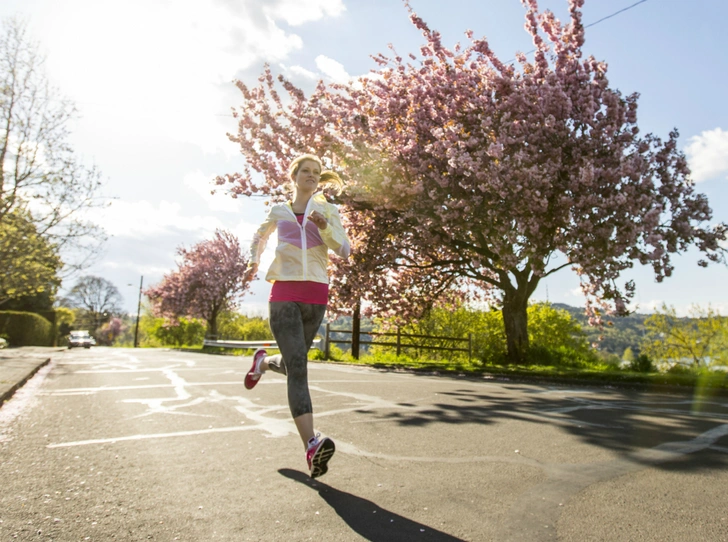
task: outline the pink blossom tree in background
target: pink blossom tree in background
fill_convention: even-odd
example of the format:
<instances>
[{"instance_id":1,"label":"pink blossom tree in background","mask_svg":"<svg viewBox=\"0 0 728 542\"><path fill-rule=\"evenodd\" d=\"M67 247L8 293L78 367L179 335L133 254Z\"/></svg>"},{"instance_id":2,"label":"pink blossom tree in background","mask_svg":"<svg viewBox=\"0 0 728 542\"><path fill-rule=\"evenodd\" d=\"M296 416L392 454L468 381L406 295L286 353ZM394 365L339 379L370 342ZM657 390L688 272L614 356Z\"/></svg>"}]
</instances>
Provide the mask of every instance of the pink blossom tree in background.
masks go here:
<instances>
[{"instance_id":1,"label":"pink blossom tree in background","mask_svg":"<svg viewBox=\"0 0 728 542\"><path fill-rule=\"evenodd\" d=\"M216 230L213 239L200 242L189 249L181 247L177 250L181 260L176 271L165 275L160 283L147 289L144 293L151 301L153 315L174 321L183 316L204 319L207 323L207 335L217 335L217 320L222 311L234 309L250 284L243 279L249 261L243 252L236 237L229 232L222 230Z\"/></svg>"},{"instance_id":2,"label":"pink blossom tree in background","mask_svg":"<svg viewBox=\"0 0 728 542\"><path fill-rule=\"evenodd\" d=\"M349 84L318 85L310 96L266 68L256 88L237 82L244 104L234 112L240 122L238 132L229 137L239 145L247 164L242 172L219 177L217 183L228 186L233 196L263 194L275 200L285 197L286 164L299 151L321 154L350 184L339 200L353 240L353 257L347 262L336 261L336 302L353 305L365 299L372 310L411 317L445 293L460 292L475 283L502 308L510 361L522 362L528 353L527 304L542 279L567 267L578 273L594 323L605 310L624 315L636 288L632 281L620 282L620 275L637 263L651 266L658 282L672 274L671 257L694 246L704 254L698 265L726 259L719 242L726 238L726 224L710 224L712 214L706 196L695 192L686 160L677 145L677 130L663 140L653 134L641 135L637 123L637 93L626 96L609 86L606 63L582 55L585 34L581 18L582 0L569 0L570 22L562 25L550 11L540 12L536 0L521 0L526 9L526 27L536 48L532 62L520 52L514 64L504 63L492 52L486 39L474 39L470 31L468 47L444 48L440 37L405 2L412 21L426 39L419 56L376 55L378 70Z\"/></svg>"},{"instance_id":3,"label":"pink blossom tree in background","mask_svg":"<svg viewBox=\"0 0 728 542\"><path fill-rule=\"evenodd\" d=\"M113 344L120 335L126 331L127 327L123 325L123 323L121 319L117 317L113 317L106 323L98 329L95 335L96 336L97 344L105 346L112 346Z\"/></svg>"}]
</instances>

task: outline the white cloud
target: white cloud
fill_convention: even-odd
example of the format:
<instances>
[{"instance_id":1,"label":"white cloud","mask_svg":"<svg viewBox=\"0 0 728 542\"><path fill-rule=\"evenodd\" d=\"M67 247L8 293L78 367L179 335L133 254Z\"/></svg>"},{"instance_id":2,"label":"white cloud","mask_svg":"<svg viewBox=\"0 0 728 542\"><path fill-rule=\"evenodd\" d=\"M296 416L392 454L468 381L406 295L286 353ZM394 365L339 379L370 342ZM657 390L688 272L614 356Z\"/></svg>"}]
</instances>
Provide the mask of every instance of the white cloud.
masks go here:
<instances>
[{"instance_id":1,"label":"white cloud","mask_svg":"<svg viewBox=\"0 0 728 542\"><path fill-rule=\"evenodd\" d=\"M272 6L266 9L273 18L285 20L289 25L294 26L300 25L307 22L318 20L326 16L336 17L342 14L346 9L342 0L279 0Z\"/></svg>"},{"instance_id":2,"label":"white cloud","mask_svg":"<svg viewBox=\"0 0 728 542\"><path fill-rule=\"evenodd\" d=\"M216 228L222 228L223 224L216 217L200 215L186 216L181 213L181 204L164 200L156 204L144 200L135 202L115 200L106 209L93 209L88 212L88 218L101 226L111 235L118 237L134 238L143 240L177 232L194 232L193 238L197 239L211 236Z\"/></svg>"},{"instance_id":3,"label":"white cloud","mask_svg":"<svg viewBox=\"0 0 728 542\"><path fill-rule=\"evenodd\" d=\"M722 175L728 177L728 131L723 131L720 127L713 130L705 131L698 135L691 138L685 150L692 172L692 178L697 182L716 178Z\"/></svg>"},{"instance_id":4,"label":"white cloud","mask_svg":"<svg viewBox=\"0 0 728 542\"><path fill-rule=\"evenodd\" d=\"M568 291L568 296L571 296L580 298L584 298L584 295L582 290L581 287L577 287L572 289Z\"/></svg>"},{"instance_id":5,"label":"white cloud","mask_svg":"<svg viewBox=\"0 0 728 542\"><path fill-rule=\"evenodd\" d=\"M183 184L194 192L201 200L205 202L211 211L217 211L234 213L242 210L243 204L242 200L233 198L222 190L218 190L214 195L210 193L216 186L211 182L215 175L209 174L205 174L199 170L195 170L185 175L183 179Z\"/></svg>"},{"instance_id":6,"label":"white cloud","mask_svg":"<svg viewBox=\"0 0 728 542\"><path fill-rule=\"evenodd\" d=\"M339 15L345 9L341 0L297 0L257 1L183 0L173 3L157 0L130 0L122 4L87 0L68 0L52 2L45 3L44 16L34 21L31 29L37 37L42 36L51 76L62 91L76 102L83 114L84 129L100 140L148 138L150 133L193 144L210 153L220 150L229 154L236 150L224 135L236 129L229 112L238 94L232 83L239 72L264 62L278 63L303 46L301 38L279 22L293 25Z\"/></svg>"},{"instance_id":7,"label":"white cloud","mask_svg":"<svg viewBox=\"0 0 728 542\"><path fill-rule=\"evenodd\" d=\"M285 65L281 65L282 70L288 74L301 77L312 81L316 81L320 78L318 74L310 71L298 65L287 67Z\"/></svg>"},{"instance_id":8,"label":"white cloud","mask_svg":"<svg viewBox=\"0 0 728 542\"><path fill-rule=\"evenodd\" d=\"M317 56L315 61L317 66L327 77L335 82L344 83L350 80L351 76L347 73L342 64L330 58L323 55Z\"/></svg>"}]
</instances>

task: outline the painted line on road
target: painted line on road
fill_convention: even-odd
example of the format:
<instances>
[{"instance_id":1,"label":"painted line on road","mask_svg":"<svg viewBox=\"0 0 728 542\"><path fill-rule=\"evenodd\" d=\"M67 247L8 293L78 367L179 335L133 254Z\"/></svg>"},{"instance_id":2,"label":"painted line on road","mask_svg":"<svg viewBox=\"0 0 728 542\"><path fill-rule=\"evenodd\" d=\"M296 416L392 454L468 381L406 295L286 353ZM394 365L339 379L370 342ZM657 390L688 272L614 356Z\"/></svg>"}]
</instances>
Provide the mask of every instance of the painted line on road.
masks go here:
<instances>
[{"instance_id":1,"label":"painted line on road","mask_svg":"<svg viewBox=\"0 0 728 542\"><path fill-rule=\"evenodd\" d=\"M215 428L200 430L183 431L171 433L165 433L133 435L113 438L95 439L49 444L45 447L50 448L58 448L80 446L99 444L111 444L126 441L134 441L154 439L192 436L219 433L225 433L246 431L260 428L253 426L245 426L241 427L235 426L233 427Z\"/></svg>"},{"instance_id":2,"label":"painted line on road","mask_svg":"<svg viewBox=\"0 0 728 542\"><path fill-rule=\"evenodd\" d=\"M157 368L121 369L106 369L84 370L74 371L74 374L122 374L133 373L156 372L167 370L186 371L184 372L193 371L203 371L210 372L210 368L200 367L165 366ZM241 368L240 371L229 371L229 373L240 372L244 372Z\"/></svg>"},{"instance_id":3,"label":"painted line on road","mask_svg":"<svg viewBox=\"0 0 728 542\"><path fill-rule=\"evenodd\" d=\"M71 388L42 392L41 391L40 395L55 396L88 395L100 392L115 391L128 391L161 388L175 388L175 384L151 384L149 385L125 386L105 386L89 388ZM204 387L205 386L225 386L234 385L239 386L244 385L244 381L218 381L214 382L186 382L186 386ZM360 380L339 380L335 381L327 380L322 380L321 383L382 383L381 381L375 380L370 381ZM287 383L284 378L273 380L261 381L258 385L282 385ZM309 381L314 383L317 381Z\"/></svg>"},{"instance_id":4,"label":"painted line on road","mask_svg":"<svg viewBox=\"0 0 728 542\"><path fill-rule=\"evenodd\" d=\"M175 384L161 384L151 385L123 386L114 386L90 388L71 388L46 392L42 392L41 395L58 396L83 395L89 395L101 392L114 391L128 391L150 389L170 388L173 389L177 387ZM244 381L228 381L226 382L214 382L192 383L186 383L187 386L211 386L234 385L244 385Z\"/></svg>"}]
</instances>

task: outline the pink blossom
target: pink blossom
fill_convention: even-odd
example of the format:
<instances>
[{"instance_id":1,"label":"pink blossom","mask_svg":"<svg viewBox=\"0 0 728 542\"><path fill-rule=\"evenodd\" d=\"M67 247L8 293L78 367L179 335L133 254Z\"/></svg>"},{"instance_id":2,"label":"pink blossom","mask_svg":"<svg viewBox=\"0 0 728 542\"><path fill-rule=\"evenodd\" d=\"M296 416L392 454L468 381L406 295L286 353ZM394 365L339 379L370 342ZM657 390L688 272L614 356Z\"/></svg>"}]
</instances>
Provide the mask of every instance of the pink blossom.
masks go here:
<instances>
[{"instance_id":1,"label":"pink blossom","mask_svg":"<svg viewBox=\"0 0 728 542\"><path fill-rule=\"evenodd\" d=\"M375 55L377 77L350 84L319 85L308 98L283 78L275 79L267 66L256 88L238 82L243 104L237 109L238 131L229 138L238 144L247 164L242 172L217 178L218 184L228 184L233 195L265 194L276 202L286 196L286 164L297 152L315 152L342 174L349 186L338 200L352 239L353 255L348 261L333 260L332 307L340 311L352 310L358 304L369 313L410 319L440 300L464 294L472 283L502 300L511 358L517 360L527 346L525 314L528 299L541 279L572 265L580 276L587 300L586 308L597 324L608 311L624 312L635 285L619 283L620 274L638 262L651 266L658 281L672 273L670 256L696 246L710 262L724 259L719 243L726 239L727 225L710 226L711 211L705 196L696 194L674 130L665 141L651 134L641 136L637 123L637 93L625 96L609 86L606 63L590 57L583 59L584 27L581 21L582 0L569 0L569 23L563 24L550 12L539 12L537 0L521 0L526 10L525 27L537 49L532 60L520 53L515 64L504 64L492 51L486 38L471 39L469 46L447 50L440 37L406 4L412 21L425 40L418 57ZM281 86L288 94L286 103L277 95ZM570 264L553 256L563 252Z\"/></svg>"}]
</instances>

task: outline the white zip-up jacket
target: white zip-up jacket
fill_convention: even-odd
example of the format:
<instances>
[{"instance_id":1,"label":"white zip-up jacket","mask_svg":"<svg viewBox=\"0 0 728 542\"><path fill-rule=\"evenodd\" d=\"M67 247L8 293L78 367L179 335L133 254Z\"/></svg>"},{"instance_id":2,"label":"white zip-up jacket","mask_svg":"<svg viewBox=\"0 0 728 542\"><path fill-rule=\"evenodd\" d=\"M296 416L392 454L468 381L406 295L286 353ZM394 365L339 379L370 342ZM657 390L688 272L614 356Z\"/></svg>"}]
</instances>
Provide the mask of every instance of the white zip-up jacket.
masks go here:
<instances>
[{"instance_id":1,"label":"white zip-up jacket","mask_svg":"<svg viewBox=\"0 0 728 542\"><path fill-rule=\"evenodd\" d=\"M346 258L350 255L350 244L341 222L338 209L327 201L322 193L316 193L310 199L306 208L302 224L299 224L290 203L280 204L272 206L265 220L254 235L251 245L251 263L258 264L272 232L277 229L278 241L274 260L266 276L268 282L283 281L308 281L328 283L328 248L340 256ZM322 214L328 221L327 227L321 231L308 217L313 210Z\"/></svg>"}]
</instances>

